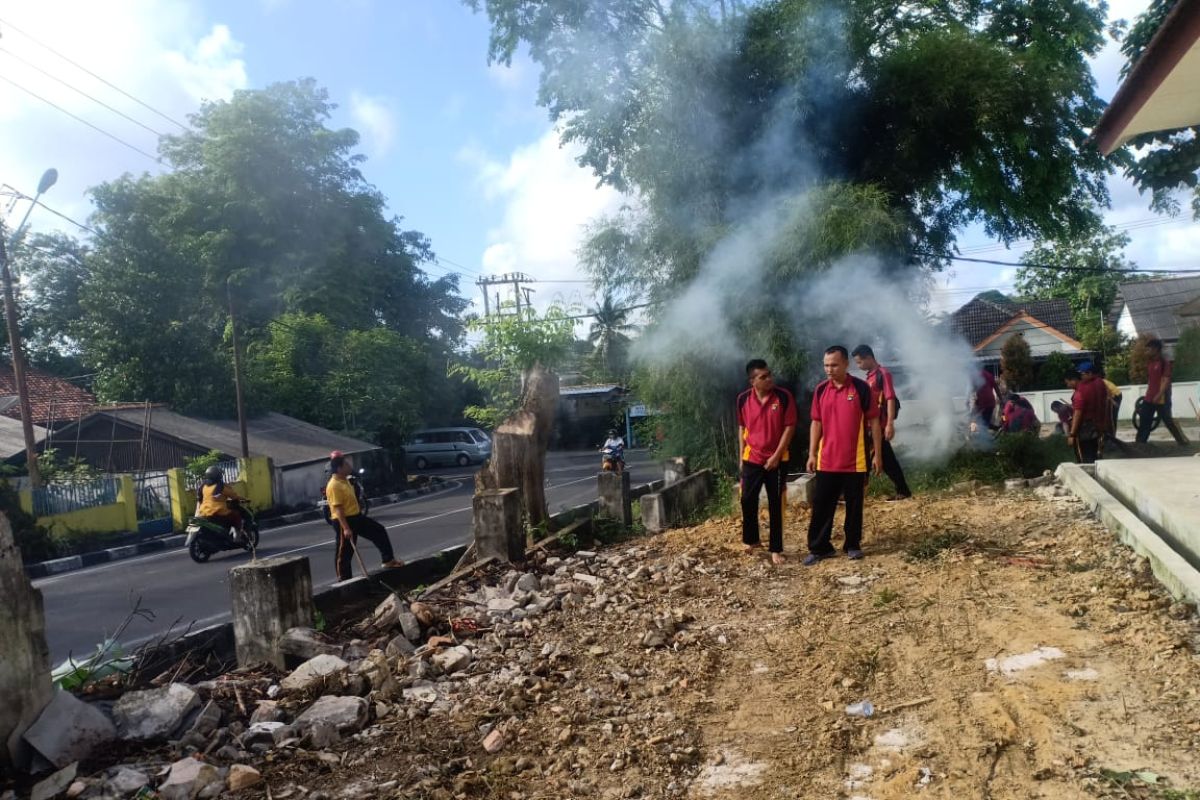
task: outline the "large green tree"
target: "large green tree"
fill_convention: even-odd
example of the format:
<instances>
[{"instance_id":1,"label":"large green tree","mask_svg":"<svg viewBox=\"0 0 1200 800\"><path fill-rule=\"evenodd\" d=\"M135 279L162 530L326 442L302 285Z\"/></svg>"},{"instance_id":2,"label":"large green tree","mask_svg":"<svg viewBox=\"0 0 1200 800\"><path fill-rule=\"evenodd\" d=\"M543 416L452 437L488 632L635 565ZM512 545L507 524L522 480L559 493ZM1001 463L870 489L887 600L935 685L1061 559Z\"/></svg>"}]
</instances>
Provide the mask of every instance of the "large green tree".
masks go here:
<instances>
[{"instance_id":1,"label":"large green tree","mask_svg":"<svg viewBox=\"0 0 1200 800\"><path fill-rule=\"evenodd\" d=\"M708 301L741 352L768 357L778 373L805 379L814 331L804 330L803 287L815 272L853 268L852 253L874 252L892 271L945 264L961 227L976 222L1000 240L1077 235L1097 225L1097 208L1107 204L1107 164L1086 140L1102 109L1087 61L1104 45L1105 8L1087 0L767 0L753 1L661 0L465 0L491 20L490 58L506 63L524 48L541 67L539 99L561 127L563 139L581 147L581 163L632 197L628 209L596 225L581 257L603 287L640 294L667 307L654 317L668 322L679 299ZM683 436L692 455L732 451L708 434L728 404L716 398L742 381L732 353L717 362L694 349L676 348L637 377L638 394L683 422L656 420L666 432L708 426ZM673 388L711 384L712 397L680 398ZM713 338L699 329L690 333L700 349Z\"/></svg>"},{"instance_id":2,"label":"large green tree","mask_svg":"<svg viewBox=\"0 0 1200 800\"><path fill-rule=\"evenodd\" d=\"M317 314L337 335L324 340L338 342L341 358L358 370L392 371L392 356L423 364L445 358L461 336L463 300L457 295L455 277L432 279L419 266L432 257L429 242L387 211L385 199L363 176L355 131L327 126L334 106L313 80L302 80L236 93L230 100L207 103L191 119L190 131L163 139L159 148L172 169L160 175L124 176L93 189L95 237L75 337L85 361L97 369L96 391L107 400L151 399L169 402L180 410L220 415L233 412L229 301L248 349L276 352L285 347L271 322L284 317L296 325ZM288 379L287 407L333 425L323 393L362 394L366 385L332 368L308 381ZM283 397L261 373L249 403L261 409ZM363 400L397 404L394 416L410 419L409 399L371 394ZM379 415L341 417L360 430L390 416L384 408Z\"/></svg>"},{"instance_id":3,"label":"large green tree","mask_svg":"<svg viewBox=\"0 0 1200 800\"><path fill-rule=\"evenodd\" d=\"M587 371L590 379L624 382L628 378L630 337L636 327L630 320L630 310L622 307L617 299L610 293L606 293L598 304L587 311L592 315L587 339L593 348L588 360Z\"/></svg>"}]
</instances>

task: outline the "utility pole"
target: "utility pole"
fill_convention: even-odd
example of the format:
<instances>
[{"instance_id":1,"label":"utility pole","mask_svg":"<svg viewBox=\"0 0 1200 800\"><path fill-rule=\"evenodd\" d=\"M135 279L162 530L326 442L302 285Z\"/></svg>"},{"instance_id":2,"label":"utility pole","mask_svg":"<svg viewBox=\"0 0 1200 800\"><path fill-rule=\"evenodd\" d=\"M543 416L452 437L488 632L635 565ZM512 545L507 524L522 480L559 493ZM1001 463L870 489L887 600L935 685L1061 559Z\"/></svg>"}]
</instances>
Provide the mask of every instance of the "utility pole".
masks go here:
<instances>
[{"instance_id":1,"label":"utility pole","mask_svg":"<svg viewBox=\"0 0 1200 800\"><path fill-rule=\"evenodd\" d=\"M483 293L485 308L485 318L504 316L521 315L523 302L526 309L532 308L532 300L531 295L534 290L521 284L534 282L532 278L523 273L518 272L494 276L485 276L476 281ZM494 286L507 286L512 285L513 302L515 310L505 311L498 291L495 297L494 309L489 298L489 287Z\"/></svg>"},{"instance_id":2,"label":"utility pole","mask_svg":"<svg viewBox=\"0 0 1200 800\"><path fill-rule=\"evenodd\" d=\"M250 458L244 402L242 378L241 350L240 350L232 289L228 278L226 284L233 351L235 388L237 410L242 458Z\"/></svg>"},{"instance_id":3,"label":"utility pole","mask_svg":"<svg viewBox=\"0 0 1200 800\"><path fill-rule=\"evenodd\" d=\"M3 285L3 299L13 372L18 396L27 461L27 468L32 487L41 487L41 478L37 460L36 443L33 430L32 416L19 323L9 260L4 238L0 234L0 281ZM27 221L40 196L56 183L58 175L57 170L50 168L45 171L40 179L36 194L12 237L11 246L15 249Z\"/></svg>"}]
</instances>

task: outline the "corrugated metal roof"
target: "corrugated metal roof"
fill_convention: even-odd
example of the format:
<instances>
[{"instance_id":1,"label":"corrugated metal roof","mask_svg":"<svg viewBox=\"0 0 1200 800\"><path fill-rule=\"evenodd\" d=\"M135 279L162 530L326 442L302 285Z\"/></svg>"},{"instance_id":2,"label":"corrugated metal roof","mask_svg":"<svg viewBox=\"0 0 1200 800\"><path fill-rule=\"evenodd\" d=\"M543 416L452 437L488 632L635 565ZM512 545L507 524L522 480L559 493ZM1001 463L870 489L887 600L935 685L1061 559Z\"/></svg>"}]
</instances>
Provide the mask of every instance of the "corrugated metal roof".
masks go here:
<instances>
[{"instance_id":1,"label":"corrugated metal roof","mask_svg":"<svg viewBox=\"0 0 1200 800\"><path fill-rule=\"evenodd\" d=\"M1163 340L1174 341L1179 338L1181 326L1178 312L1193 301L1200 298L1200 276L1171 278L1123 283L1119 285L1118 298L1114 306L1114 321L1126 306L1131 316L1134 327L1138 333L1150 333Z\"/></svg>"},{"instance_id":2,"label":"corrugated metal roof","mask_svg":"<svg viewBox=\"0 0 1200 800\"><path fill-rule=\"evenodd\" d=\"M6 416L0 416L0 457L6 457L11 454L23 452L25 447L22 425L20 419L12 419ZM41 441L45 435L46 430L40 426L34 425L34 431L35 441Z\"/></svg>"},{"instance_id":3,"label":"corrugated metal roof","mask_svg":"<svg viewBox=\"0 0 1200 800\"><path fill-rule=\"evenodd\" d=\"M617 384L596 384L592 385L584 385L560 387L560 396L574 396L595 394L599 395L611 393L615 391L622 392L624 388Z\"/></svg>"}]
</instances>

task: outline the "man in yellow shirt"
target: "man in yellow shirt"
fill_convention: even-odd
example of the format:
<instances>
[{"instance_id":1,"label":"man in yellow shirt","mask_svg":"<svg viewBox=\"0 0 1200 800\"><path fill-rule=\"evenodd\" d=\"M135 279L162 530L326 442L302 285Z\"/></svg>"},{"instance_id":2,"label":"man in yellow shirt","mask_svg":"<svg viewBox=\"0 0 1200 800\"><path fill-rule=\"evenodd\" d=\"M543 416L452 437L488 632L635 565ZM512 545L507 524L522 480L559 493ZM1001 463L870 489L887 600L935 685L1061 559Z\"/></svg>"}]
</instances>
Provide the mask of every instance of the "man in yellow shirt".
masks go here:
<instances>
[{"instance_id":1,"label":"man in yellow shirt","mask_svg":"<svg viewBox=\"0 0 1200 800\"><path fill-rule=\"evenodd\" d=\"M234 490L225 484L222 470L214 464L206 470L203 482L199 488L197 515L231 527L234 531L236 537L243 534L243 517L237 509L229 506L228 502L244 500Z\"/></svg>"},{"instance_id":2,"label":"man in yellow shirt","mask_svg":"<svg viewBox=\"0 0 1200 800\"><path fill-rule=\"evenodd\" d=\"M403 566L403 562L395 559L393 549L386 529L378 522L362 514L354 488L347 480L352 471L352 464L346 456L339 455L330 459L330 470L332 475L326 487L326 497L332 518L337 524L340 533L336 540L336 574L339 581L352 577L351 561L358 537L369 539L380 551L385 569Z\"/></svg>"},{"instance_id":3,"label":"man in yellow shirt","mask_svg":"<svg viewBox=\"0 0 1200 800\"><path fill-rule=\"evenodd\" d=\"M1111 416L1111 425L1106 437L1111 442L1117 442L1116 432L1119 419L1119 411L1123 399L1121 389L1114 383L1106 378L1101 378L1104 384L1108 394Z\"/></svg>"}]
</instances>

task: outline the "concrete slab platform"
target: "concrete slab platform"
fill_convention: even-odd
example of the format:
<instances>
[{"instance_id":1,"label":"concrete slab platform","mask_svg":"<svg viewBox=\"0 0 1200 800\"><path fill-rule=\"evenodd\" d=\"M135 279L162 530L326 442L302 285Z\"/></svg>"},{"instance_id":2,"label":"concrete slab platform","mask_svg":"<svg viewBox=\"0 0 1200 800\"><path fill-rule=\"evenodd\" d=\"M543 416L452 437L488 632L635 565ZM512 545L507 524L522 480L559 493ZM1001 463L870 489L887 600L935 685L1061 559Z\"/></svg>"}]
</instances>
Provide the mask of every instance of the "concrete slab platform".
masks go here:
<instances>
[{"instance_id":1,"label":"concrete slab platform","mask_svg":"<svg viewBox=\"0 0 1200 800\"><path fill-rule=\"evenodd\" d=\"M1172 548L1194 567L1200 570L1200 457L1117 460L1101 460L1096 467L1096 477L1102 485L1162 536Z\"/></svg>"},{"instance_id":2,"label":"concrete slab platform","mask_svg":"<svg viewBox=\"0 0 1200 800\"><path fill-rule=\"evenodd\" d=\"M1175 598L1200 604L1200 571L1179 554L1158 534L1079 465L1064 462L1055 473L1062 481L1101 521L1118 538L1148 560L1152 573Z\"/></svg>"}]
</instances>

